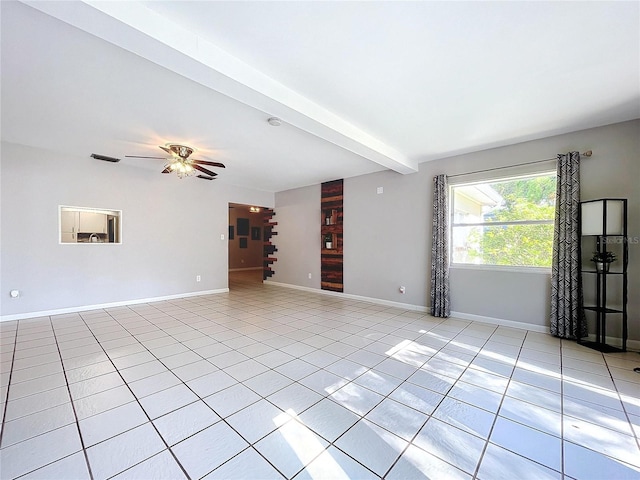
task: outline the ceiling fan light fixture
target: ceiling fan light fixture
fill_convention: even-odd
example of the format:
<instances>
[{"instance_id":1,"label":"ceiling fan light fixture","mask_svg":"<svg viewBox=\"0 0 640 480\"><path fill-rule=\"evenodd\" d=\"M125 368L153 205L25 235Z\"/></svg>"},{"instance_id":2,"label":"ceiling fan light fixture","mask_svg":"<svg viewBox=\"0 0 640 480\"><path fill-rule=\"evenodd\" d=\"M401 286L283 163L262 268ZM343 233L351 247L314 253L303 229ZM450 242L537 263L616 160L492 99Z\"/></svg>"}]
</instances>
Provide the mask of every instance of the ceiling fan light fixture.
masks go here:
<instances>
[{"instance_id":1,"label":"ceiling fan light fixture","mask_svg":"<svg viewBox=\"0 0 640 480\"><path fill-rule=\"evenodd\" d=\"M194 174L194 170L192 166L187 163L183 162L178 162L178 175L181 179L182 178L193 175Z\"/></svg>"},{"instance_id":2,"label":"ceiling fan light fixture","mask_svg":"<svg viewBox=\"0 0 640 480\"><path fill-rule=\"evenodd\" d=\"M178 176L180 178L191 176L195 174L195 170L188 162L177 160L167 165L166 165L164 173L175 172Z\"/></svg>"},{"instance_id":3,"label":"ceiling fan light fixture","mask_svg":"<svg viewBox=\"0 0 640 480\"><path fill-rule=\"evenodd\" d=\"M225 165L219 162L197 159L188 158L196 149L184 145L176 144L167 144L163 146L158 147L171 156L161 173L165 174L176 173L180 179L189 176L196 175L197 172L201 172L206 175L197 175L197 177L211 180L219 174L207 169L204 165L212 167L225 168ZM153 158L164 159L161 157L139 156L131 156L127 155L127 157L148 158Z\"/></svg>"}]
</instances>

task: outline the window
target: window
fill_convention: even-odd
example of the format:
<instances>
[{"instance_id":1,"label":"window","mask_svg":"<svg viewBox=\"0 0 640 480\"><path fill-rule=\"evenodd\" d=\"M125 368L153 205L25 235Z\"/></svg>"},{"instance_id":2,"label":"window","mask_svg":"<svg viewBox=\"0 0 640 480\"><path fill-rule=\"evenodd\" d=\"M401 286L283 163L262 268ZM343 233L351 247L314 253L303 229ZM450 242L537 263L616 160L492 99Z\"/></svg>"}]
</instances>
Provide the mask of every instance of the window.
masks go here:
<instances>
[{"instance_id":1,"label":"window","mask_svg":"<svg viewBox=\"0 0 640 480\"><path fill-rule=\"evenodd\" d=\"M122 212L118 210L110 210L81 207L59 206L59 227L60 243L67 244L71 244L90 243L94 244L110 243L121 244L121 222Z\"/></svg>"},{"instance_id":2,"label":"window","mask_svg":"<svg viewBox=\"0 0 640 480\"><path fill-rule=\"evenodd\" d=\"M545 173L523 177L511 177L483 183L457 184L451 187L451 258L453 264L498 265L524 267L551 267L555 206L556 172Z\"/></svg>"}]
</instances>

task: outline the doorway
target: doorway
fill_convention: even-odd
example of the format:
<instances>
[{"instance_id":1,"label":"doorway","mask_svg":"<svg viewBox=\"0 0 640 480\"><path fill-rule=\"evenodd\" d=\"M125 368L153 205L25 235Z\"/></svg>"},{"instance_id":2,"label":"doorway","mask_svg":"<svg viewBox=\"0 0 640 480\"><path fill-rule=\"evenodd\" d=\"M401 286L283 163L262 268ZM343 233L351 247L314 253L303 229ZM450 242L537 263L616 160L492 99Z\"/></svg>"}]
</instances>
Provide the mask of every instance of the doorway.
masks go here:
<instances>
[{"instance_id":1,"label":"doorway","mask_svg":"<svg viewBox=\"0 0 640 480\"><path fill-rule=\"evenodd\" d=\"M229 203L228 261L229 275L228 282L230 290L249 283L263 283L263 260L264 208L252 205Z\"/></svg>"}]
</instances>

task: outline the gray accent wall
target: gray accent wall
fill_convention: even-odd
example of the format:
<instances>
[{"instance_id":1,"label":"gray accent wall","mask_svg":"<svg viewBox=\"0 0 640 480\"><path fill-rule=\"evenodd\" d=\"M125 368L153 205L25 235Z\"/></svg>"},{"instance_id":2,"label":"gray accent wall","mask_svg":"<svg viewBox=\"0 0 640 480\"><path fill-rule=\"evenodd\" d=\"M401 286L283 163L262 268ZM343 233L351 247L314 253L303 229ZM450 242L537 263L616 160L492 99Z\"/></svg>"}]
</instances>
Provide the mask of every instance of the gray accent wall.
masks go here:
<instances>
[{"instance_id":1,"label":"gray accent wall","mask_svg":"<svg viewBox=\"0 0 640 480\"><path fill-rule=\"evenodd\" d=\"M228 202L273 206L274 194L226 185L220 181L207 181L191 178L181 180L172 175L160 175L161 161L156 171L120 163L108 163L84 157L2 142L1 203L0 314L6 316L160 297L228 288ZM89 207L122 210L122 244L59 244L58 205ZM8 292L13 289L21 290L20 298L11 299Z\"/></svg>"},{"instance_id":2,"label":"gray accent wall","mask_svg":"<svg viewBox=\"0 0 640 480\"><path fill-rule=\"evenodd\" d=\"M279 250L272 255L279 260L272 266L276 274L268 281L310 288L320 289L320 283L321 261L320 257L321 243L321 184L276 193L276 197L278 201L273 220L279 224L273 230L279 233L271 239Z\"/></svg>"},{"instance_id":3,"label":"gray accent wall","mask_svg":"<svg viewBox=\"0 0 640 480\"><path fill-rule=\"evenodd\" d=\"M606 197L620 197L629 199L630 264L629 269L629 339L640 340L640 177L640 119L457 156L420 164L419 173L407 175L383 172L345 179L344 198L344 277L345 293L389 301L427 307L430 276L432 177L438 174L456 175L491 168L512 167L497 172L496 176L531 172L531 167L514 167L517 164L555 157L558 152L593 150L593 157L581 160L582 200ZM550 272L507 271L492 269L452 268L451 274L452 311L469 317L478 316L542 327L548 327L550 284ZM305 228L281 227L277 240L279 249L275 281L319 289L319 283L310 283L305 275L310 265L319 264L320 253L319 234L319 185L275 194L275 200L279 221L296 220ZM404 295L399 292L400 285L407 287ZM383 187L384 193L377 194L377 187ZM462 177L477 181L477 176Z\"/></svg>"},{"instance_id":4,"label":"gray accent wall","mask_svg":"<svg viewBox=\"0 0 640 480\"><path fill-rule=\"evenodd\" d=\"M426 204L427 187L421 174L402 175L389 171L345 179L344 190L344 292L352 294L420 306L427 305L426 277L427 247L432 244L426 240L430 232L430 203ZM405 286L406 294L400 294L399 286ZM378 186L383 188L383 194L377 194Z\"/></svg>"}]
</instances>

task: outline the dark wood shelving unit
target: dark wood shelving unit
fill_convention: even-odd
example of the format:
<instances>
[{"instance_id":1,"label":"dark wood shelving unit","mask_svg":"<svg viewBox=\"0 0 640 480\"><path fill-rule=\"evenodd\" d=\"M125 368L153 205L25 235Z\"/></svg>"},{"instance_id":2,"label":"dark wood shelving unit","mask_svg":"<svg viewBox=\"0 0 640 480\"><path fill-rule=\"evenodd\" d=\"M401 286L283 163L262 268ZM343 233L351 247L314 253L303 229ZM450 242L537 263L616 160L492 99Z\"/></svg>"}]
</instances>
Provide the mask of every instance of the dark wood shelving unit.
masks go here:
<instances>
[{"instance_id":1,"label":"dark wood shelving unit","mask_svg":"<svg viewBox=\"0 0 640 480\"><path fill-rule=\"evenodd\" d=\"M578 333L587 331L587 337L578 337L578 343L605 353L626 351L626 345L628 334L627 318L628 282L627 276L628 256L627 200L610 198L581 202L580 216L581 250L581 280L585 298L589 295L591 301L582 306L583 313L579 318ZM603 255L609 252L616 254L618 260L605 268L593 270L593 263L582 257L582 252L588 242L593 251ZM607 325L617 321L621 335L621 346L607 344ZM594 228L594 221L589 221L590 225L586 227L585 204L591 215L601 210L601 224ZM595 324L595 340L589 340L589 315ZM617 284L612 296L610 283L615 280Z\"/></svg>"},{"instance_id":2,"label":"dark wood shelving unit","mask_svg":"<svg viewBox=\"0 0 640 480\"><path fill-rule=\"evenodd\" d=\"M321 223L321 289L339 292L343 292L344 288L343 283L343 179L322 183L321 190L321 210L322 214Z\"/></svg>"}]
</instances>

